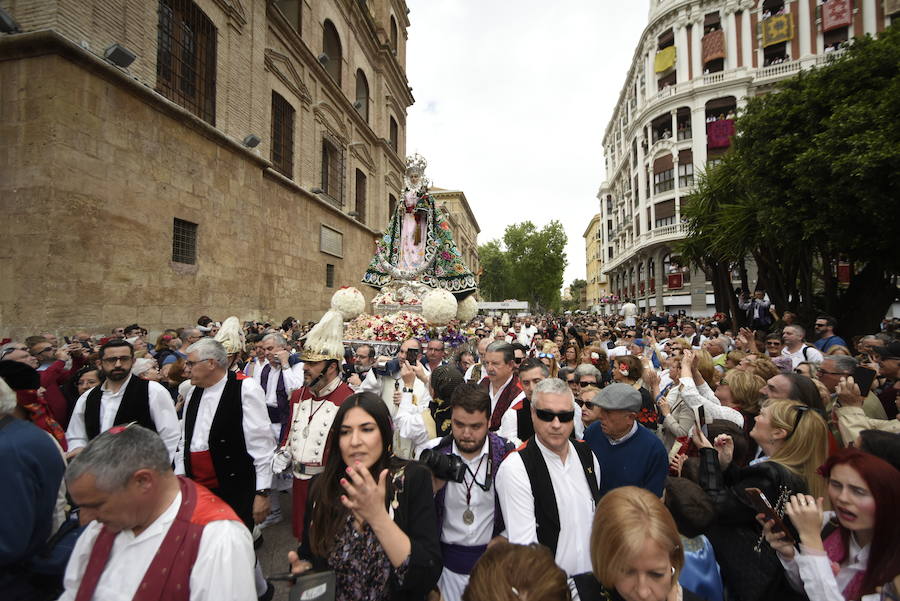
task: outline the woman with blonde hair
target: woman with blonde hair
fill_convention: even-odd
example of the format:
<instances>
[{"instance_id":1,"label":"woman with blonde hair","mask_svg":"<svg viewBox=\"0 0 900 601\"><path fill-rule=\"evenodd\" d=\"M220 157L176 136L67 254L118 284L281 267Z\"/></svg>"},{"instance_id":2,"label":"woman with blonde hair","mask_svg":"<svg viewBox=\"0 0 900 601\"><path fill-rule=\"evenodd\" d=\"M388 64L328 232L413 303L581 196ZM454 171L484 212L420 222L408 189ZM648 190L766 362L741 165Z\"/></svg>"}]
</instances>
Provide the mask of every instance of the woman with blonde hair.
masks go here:
<instances>
[{"instance_id":1,"label":"woman with blonde hair","mask_svg":"<svg viewBox=\"0 0 900 601\"><path fill-rule=\"evenodd\" d=\"M694 441L700 450L699 482L717 507L717 518L707 533L714 547L726 586L739 601L755 601L765 599L795 599L797 595L787 582L776 555L760 535L761 527L756 521L757 512L750 500L748 488L759 489L780 514L792 494L811 494L817 497L824 495L825 487L815 470L825 461L828 450L828 430L824 418L799 401L771 399L762 408L749 435L762 449L764 457L741 469L731 463L735 445L729 435L719 435L714 441L715 446L700 432L694 432Z\"/></svg>"},{"instance_id":2,"label":"woman with blonde hair","mask_svg":"<svg viewBox=\"0 0 900 601\"><path fill-rule=\"evenodd\" d=\"M670 601L700 599L691 592L682 588L678 581L680 572L684 565L684 552L677 526L669 511L658 497L646 489L630 486L613 489L602 498L595 513L590 542L592 573L574 576L574 581L580 600Z\"/></svg>"},{"instance_id":3,"label":"woman with blonde hair","mask_svg":"<svg viewBox=\"0 0 900 601\"><path fill-rule=\"evenodd\" d=\"M556 565L554 558L547 547L535 544L529 545L518 545L505 542L499 542L490 546L475 565L470 575L468 584L462 596L462 601L567 601L571 599L570 591L565 572Z\"/></svg>"},{"instance_id":4,"label":"woman with blonde hair","mask_svg":"<svg viewBox=\"0 0 900 601\"><path fill-rule=\"evenodd\" d=\"M557 360L559 356L559 348L554 342L546 342L543 347L542 351L537 354L537 358L549 368L550 372L549 378L553 378L557 377L560 366Z\"/></svg>"}]
</instances>

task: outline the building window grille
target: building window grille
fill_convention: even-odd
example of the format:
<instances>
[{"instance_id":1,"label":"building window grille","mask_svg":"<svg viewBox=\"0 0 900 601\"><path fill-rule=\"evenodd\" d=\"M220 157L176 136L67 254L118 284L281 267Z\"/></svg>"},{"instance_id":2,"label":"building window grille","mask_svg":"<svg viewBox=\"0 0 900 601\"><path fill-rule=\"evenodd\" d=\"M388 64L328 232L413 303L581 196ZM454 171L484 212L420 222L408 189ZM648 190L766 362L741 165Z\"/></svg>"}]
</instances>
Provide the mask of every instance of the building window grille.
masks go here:
<instances>
[{"instance_id":1,"label":"building window grille","mask_svg":"<svg viewBox=\"0 0 900 601\"><path fill-rule=\"evenodd\" d=\"M197 254L197 240L198 224L177 218L174 218L173 233L172 262L187 264L196 264Z\"/></svg>"},{"instance_id":2,"label":"building window grille","mask_svg":"<svg viewBox=\"0 0 900 601\"><path fill-rule=\"evenodd\" d=\"M334 288L335 270L335 266L332 264L326 264L326 271L325 284L327 288Z\"/></svg>"},{"instance_id":3,"label":"building window grille","mask_svg":"<svg viewBox=\"0 0 900 601\"><path fill-rule=\"evenodd\" d=\"M344 179L344 152L338 142L329 136L324 136L322 144L322 188L327 198L338 207L342 207L344 203L343 197Z\"/></svg>"},{"instance_id":4,"label":"building window grille","mask_svg":"<svg viewBox=\"0 0 900 601\"><path fill-rule=\"evenodd\" d=\"M215 126L216 62L216 30L209 18L190 0L159 0L157 71L156 90L165 97L188 110L210 124Z\"/></svg>"},{"instance_id":5,"label":"building window grille","mask_svg":"<svg viewBox=\"0 0 900 601\"><path fill-rule=\"evenodd\" d=\"M281 96L273 91L272 96L272 125L271 138L272 142L271 157L274 168L288 178L293 178L293 137L295 112L293 107Z\"/></svg>"}]
</instances>

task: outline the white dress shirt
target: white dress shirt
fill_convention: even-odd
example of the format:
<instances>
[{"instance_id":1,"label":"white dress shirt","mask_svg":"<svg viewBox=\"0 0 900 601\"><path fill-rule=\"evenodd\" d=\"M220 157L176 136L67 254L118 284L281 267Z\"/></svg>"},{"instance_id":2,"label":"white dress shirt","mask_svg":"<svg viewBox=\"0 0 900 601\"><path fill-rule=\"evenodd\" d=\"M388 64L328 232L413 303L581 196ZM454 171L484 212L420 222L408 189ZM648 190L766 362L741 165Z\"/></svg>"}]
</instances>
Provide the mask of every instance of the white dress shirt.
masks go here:
<instances>
[{"instance_id":1,"label":"white dress shirt","mask_svg":"<svg viewBox=\"0 0 900 601\"><path fill-rule=\"evenodd\" d=\"M824 358L823 354L813 346L807 346L805 343L794 352L789 351L787 347L782 348L782 355L790 358L792 362L792 368L796 368L801 362L809 362L819 364L823 362Z\"/></svg>"},{"instance_id":2,"label":"white dress shirt","mask_svg":"<svg viewBox=\"0 0 900 601\"><path fill-rule=\"evenodd\" d=\"M168 449L170 458L174 458L181 434L181 428L171 395L161 384L150 380L148 384L148 398L150 414L159 435ZM101 385L100 416L100 433L112 428L126 388L132 377L136 377L130 373L116 392L109 391L109 380ZM84 447L89 443L84 418L86 400L92 389L82 394L76 402L66 434L69 451Z\"/></svg>"},{"instance_id":3,"label":"white dress shirt","mask_svg":"<svg viewBox=\"0 0 900 601\"><path fill-rule=\"evenodd\" d=\"M261 387L253 378L246 378L241 383L242 422L247 452L253 460L256 474L256 490L270 488L272 481L272 461L277 441L272 434ZM191 441L183 441L184 432L175 457L175 474L184 475L184 450L189 442L189 452L201 452L209 450L209 434L227 379L227 374L217 383L203 390L198 408ZM186 396L186 407L189 402L195 388L193 385Z\"/></svg>"},{"instance_id":4,"label":"white dress shirt","mask_svg":"<svg viewBox=\"0 0 900 601\"><path fill-rule=\"evenodd\" d=\"M592 570L589 548L590 535L595 506L581 463L571 442L564 463L557 454L547 449L536 436L535 441L547 465L559 513L560 529L555 558L557 565L569 575L584 573ZM513 451L500 465L495 480L509 542L515 544L538 543L534 502L529 477L519 453ZM598 487L600 483L600 468L596 457L592 456Z\"/></svg>"},{"instance_id":5,"label":"white dress shirt","mask_svg":"<svg viewBox=\"0 0 900 601\"><path fill-rule=\"evenodd\" d=\"M277 391L279 376L283 375L285 391L288 397L296 390L302 387L304 382L303 363L298 363L286 368L273 366L269 372L265 392L265 402L268 407L277 407ZM262 373L266 366L262 365L254 369L252 377L255 381L261 385Z\"/></svg>"},{"instance_id":6,"label":"white dress shirt","mask_svg":"<svg viewBox=\"0 0 900 601\"><path fill-rule=\"evenodd\" d=\"M254 575L255 558L250 533L241 521L219 520L207 524L203 529L197 556L189 578L191 601L206 601L212 599L224 601L236 601L256 598ZM119 601L132 599L180 508L182 496L180 490L170 506L151 524L136 537L130 529L120 532L115 538L107 564L97 584L92 601ZM65 590L59 601L74 601L89 560L94 543L102 528L98 521L90 523L79 537L66 568L64 580Z\"/></svg>"},{"instance_id":7,"label":"white dress shirt","mask_svg":"<svg viewBox=\"0 0 900 601\"><path fill-rule=\"evenodd\" d=\"M521 391L512 401L502 416L499 429L496 433L500 436L507 439L517 446L522 442L518 437L518 422L517 413L514 407L525 399L524 391ZM505 388L512 382L513 374L510 377L499 389L495 391L493 385L489 382L488 390L491 401L491 416Z\"/></svg>"},{"instance_id":8,"label":"white dress shirt","mask_svg":"<svg viewBox=\"0 0 900 601\"><path fill-rule=\"evenodd\" d=\"M489 491L484 491L478 484L484 484L487 478L489 457L489 440L486 439L479 455L470 460L463 458L471 473L467 473L464 483L448 482L445 487L445 509L440 540L445 543L469 546L486 545L493 536L495 503L493 483ZM453 572L445 567L442 572L438 585L444 601L460 601L470 576ZM471 483L469 508L475 516L472 524L466 525L462 518L463 514L467 507L466 500L466 488ZM461 457L461 452L453 441L451 452ZM434 446L442 439L435 439L430 446ZM472 473L476 474L476 482L472 483Z\"/></svg>"}]
</instances>

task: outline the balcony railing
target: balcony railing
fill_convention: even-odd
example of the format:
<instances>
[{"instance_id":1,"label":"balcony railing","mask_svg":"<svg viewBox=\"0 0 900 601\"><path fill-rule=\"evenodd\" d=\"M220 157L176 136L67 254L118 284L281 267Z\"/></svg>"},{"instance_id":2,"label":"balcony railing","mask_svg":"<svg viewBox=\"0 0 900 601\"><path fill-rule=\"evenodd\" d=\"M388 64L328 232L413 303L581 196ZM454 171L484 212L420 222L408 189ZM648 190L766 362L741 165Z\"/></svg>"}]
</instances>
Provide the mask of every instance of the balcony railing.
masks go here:
<instances>
[{"instance_id":1,"label":"balcony railing","mask_svg":"<svg viewBox=\"0 0 900 601\"><path fill-rule=\"evenodd\" d=\"M685 236L687 232L684 223L677 223L656 228L650 231L634 237L632 244L627 246L620 246L613 259L609 260L602 268L603 274L608 274L619 265L634 255L638 251L648 245L663 242L679 239Z\"/></svg>"},{"instance_id":2,"label":"balcony railing","mask_svg":"<svg viewBox=\"0 0 900 601\"><path fill-rule=\"evenodd\" d=\"M790 61L762 68L757 73L757 79L763 79L781 76L792 73L799 72L801 68L801 61Z\"/></svg>"}]
</instances>

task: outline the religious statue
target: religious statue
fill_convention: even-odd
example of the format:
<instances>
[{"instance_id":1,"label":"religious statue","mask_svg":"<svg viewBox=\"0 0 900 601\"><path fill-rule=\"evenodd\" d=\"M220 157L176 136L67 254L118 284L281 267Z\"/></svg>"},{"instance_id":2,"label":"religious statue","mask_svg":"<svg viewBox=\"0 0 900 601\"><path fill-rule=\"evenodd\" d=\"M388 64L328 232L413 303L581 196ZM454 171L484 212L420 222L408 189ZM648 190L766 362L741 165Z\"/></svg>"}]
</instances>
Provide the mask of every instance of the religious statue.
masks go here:
<instances>
[{"instance_id":1,"label":"religious statue","mask_svg":"<svg viewBox=\"0 0 900 601\"><path fill-rule=\"evenodd\" d=\"M401 201L397 205L384 235L377 241L375 255L369 265L362 282L380 290L385 287L403 287L409 289L439 288L449 291L460 300L473 293L477 287L475 277L462 260L451 231L447 214L437 206L428 192L429 181L423 176L427 163L422 156L416 154L408 158Z\"/></svg>"}]
</instances>

